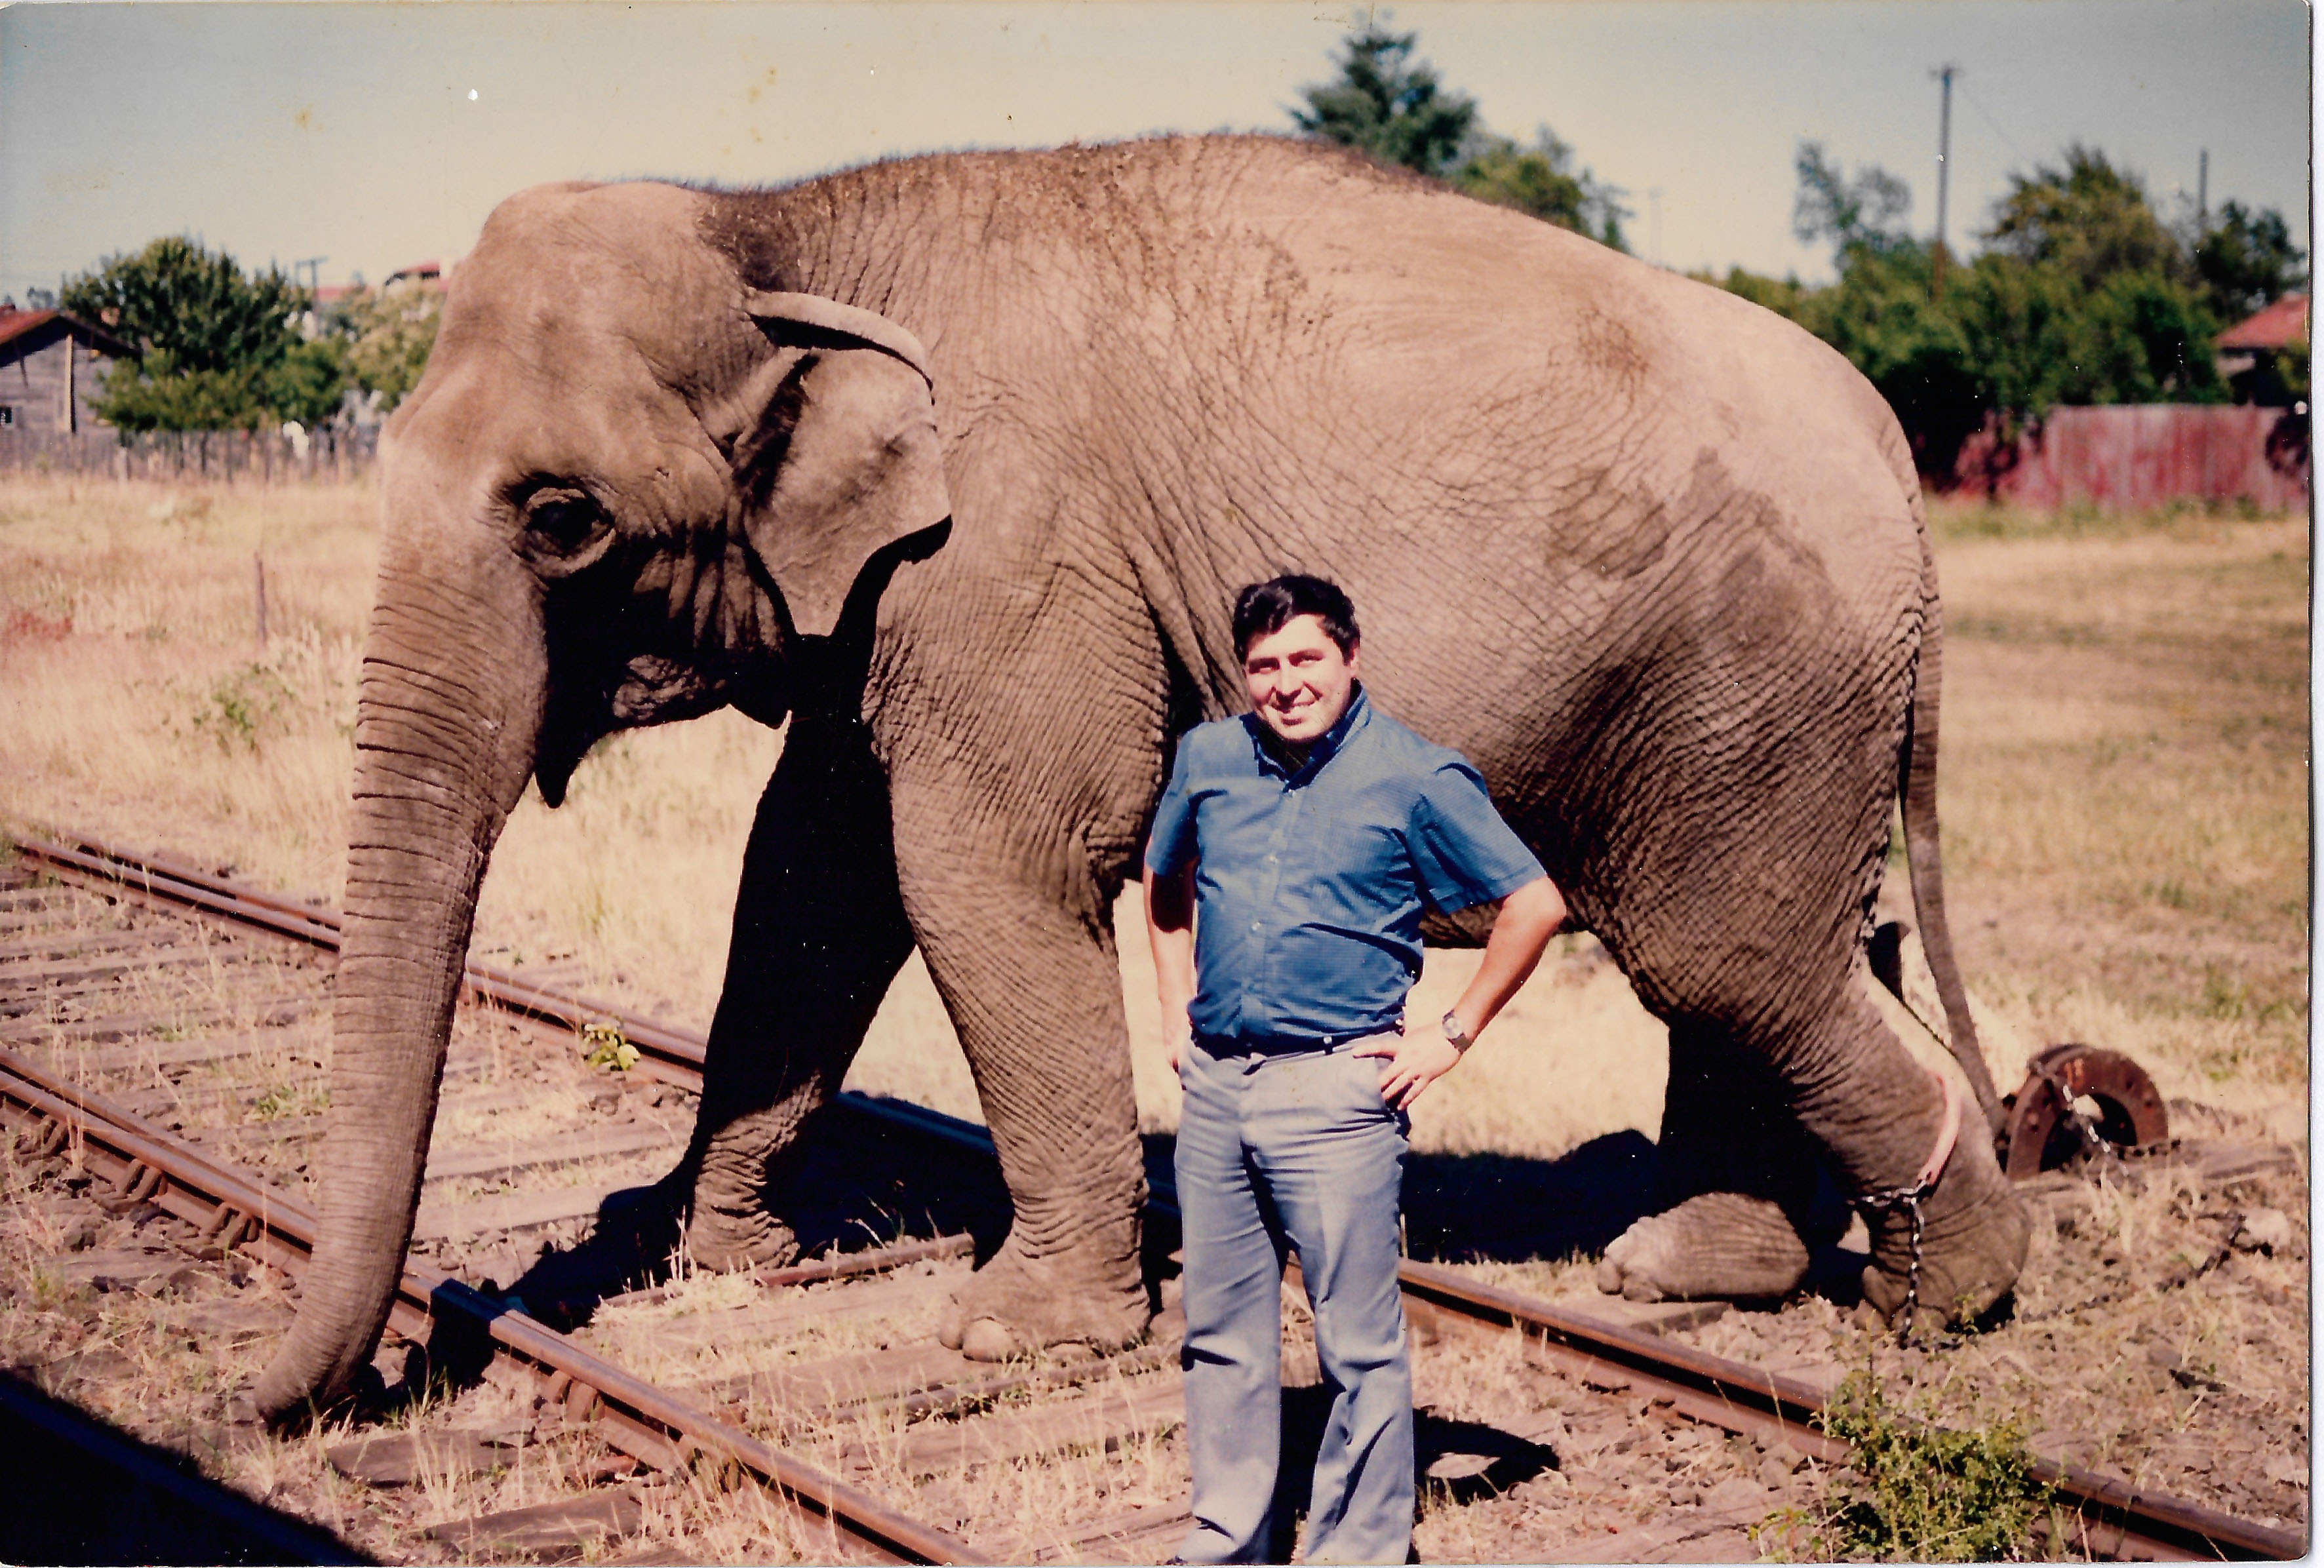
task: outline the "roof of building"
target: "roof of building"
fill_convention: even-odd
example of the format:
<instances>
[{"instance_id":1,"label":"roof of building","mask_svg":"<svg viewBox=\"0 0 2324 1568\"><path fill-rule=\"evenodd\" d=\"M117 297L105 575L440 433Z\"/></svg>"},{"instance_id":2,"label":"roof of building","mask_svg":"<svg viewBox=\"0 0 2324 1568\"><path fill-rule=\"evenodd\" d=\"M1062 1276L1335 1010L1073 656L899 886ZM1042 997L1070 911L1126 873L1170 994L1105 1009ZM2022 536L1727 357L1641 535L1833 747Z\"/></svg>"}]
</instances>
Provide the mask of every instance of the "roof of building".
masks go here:
<instances>
[{"instance_id":1,"label":"roof of building","mask_svg":"<svg viewBox=\"0 0 2324 1568\"><path fill-rule=\"evenodd\" d=\"M2218 348L2233 350L2279 349L2309 337L2309 298L2303 294L2289 294L2222 333L2216 341Z\"/></svg>"},{"instance_id":2,"label":"roof of building","mask_svg":"<svg viewBox=\"0 0 2324 1568\"><path fill-rule=\"evenodd\" d=\"M6 344L32 332L51 321L61 320L72 328L88 337L93 346L115 357L134 356L134 349L113 332L57 309L29 310L11 308L0 310L0 345Z\"/></svg>"}]
</instances>

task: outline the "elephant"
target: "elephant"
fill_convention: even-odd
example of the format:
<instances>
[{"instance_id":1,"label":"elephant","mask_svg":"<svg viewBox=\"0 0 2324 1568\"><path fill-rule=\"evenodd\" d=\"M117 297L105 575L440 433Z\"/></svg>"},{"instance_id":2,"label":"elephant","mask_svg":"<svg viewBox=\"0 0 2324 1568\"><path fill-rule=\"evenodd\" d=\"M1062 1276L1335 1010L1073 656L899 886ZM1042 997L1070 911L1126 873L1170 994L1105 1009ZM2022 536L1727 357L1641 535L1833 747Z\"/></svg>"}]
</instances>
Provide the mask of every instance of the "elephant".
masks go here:
<instances>
[{"instance_id":1,"label":"elephant","mask_svg":"<svg viewBox=\"0 0 2324 1568\"><path fill-rule=\"evenodd\" d=\"M547 185L504 199L453 274L426 374L390 422L380 466L382 557L363 662L319 1237L297 1319L255 1394L277 1416L343 1397L374 1351L409 1239L477 894L497 833L530 780L552 807L595 741L727 706L788 733L752 827L693 1139L669 1179L696 1265L735 1268L791 1255L781 1193L802 1126L835 1092L888 986L917 947L958 1031L1014 1204L1010 1230L957 1294L941 1338L982 1360L1065 1342L1119 1348L1144 1335L1153 1306L1140 1268L1143 1172L1111 911L1136 867L1178 733L1242 702L1228 611L1236 587L1287 568L1329 576L1354 598L1376 700L1422 733L1461 752L1671 1036L1657 1208L1609 1250L1609 1284L1633 1296L1781 1292L1806 1268L1803 1194L1820 1170L1859 1200L1913 1185L1949 1104L1869 1002L1863 960L1899 797L1918 915L1956 1042L1976 1048L1943 920L1934 797L1941 618L1917 475L1892 411L1841 356L1770 311L1564 231L1333 147L1225 135L895 160L779 189L728 190L652 182ZM2028 1225L1984 1138L1963 1135L1919 1209L1874 1207L1868 1300L1976 1313L2006 1295L2024 1262ZM1437 939L1477 942L1478 923L1435 921Z\"/></svg>"}]
</instances>

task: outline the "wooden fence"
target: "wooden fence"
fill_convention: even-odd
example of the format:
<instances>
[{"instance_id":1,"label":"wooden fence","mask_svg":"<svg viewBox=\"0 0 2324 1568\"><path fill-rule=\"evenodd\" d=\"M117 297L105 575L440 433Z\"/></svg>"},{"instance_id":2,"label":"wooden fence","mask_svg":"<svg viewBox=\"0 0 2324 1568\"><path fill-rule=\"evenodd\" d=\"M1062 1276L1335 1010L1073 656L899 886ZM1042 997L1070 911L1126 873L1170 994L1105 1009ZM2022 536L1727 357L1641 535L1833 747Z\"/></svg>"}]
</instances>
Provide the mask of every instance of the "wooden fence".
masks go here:
<instances>
[{"instance_id":1,"label":"wooden fence","mask_svg":"<svg viewBox=\"0 0 2324 1568\"><path fill-rule=\"evenodd\" d=\"M2305 411L2267 407L2157 404L2058 408L2013 444L1998 442L1990 429L1970 438L1952 475L1957 491L2038 508L2088 505L2108 511L2146 508L2182 499L2209 503L2246 502L2268 512L2308 510L2310 493L2309 419Z\"/></svg>"},{"instance_id":2,"label":"wooden fence","mask_svg":"<svg viewBox=\"0 0 2324 1568\"><path fill-rule=\"evenodd\" d=\"M379 426L325 429L297 438L277 432L240 431L155 432L129 436L106 429L72 432L42 432L0 428L0 470L99 475L121 479L235 481L270 484L318 479L347 480L368 472L377 456Z\"/></svg>"}]
</instances>

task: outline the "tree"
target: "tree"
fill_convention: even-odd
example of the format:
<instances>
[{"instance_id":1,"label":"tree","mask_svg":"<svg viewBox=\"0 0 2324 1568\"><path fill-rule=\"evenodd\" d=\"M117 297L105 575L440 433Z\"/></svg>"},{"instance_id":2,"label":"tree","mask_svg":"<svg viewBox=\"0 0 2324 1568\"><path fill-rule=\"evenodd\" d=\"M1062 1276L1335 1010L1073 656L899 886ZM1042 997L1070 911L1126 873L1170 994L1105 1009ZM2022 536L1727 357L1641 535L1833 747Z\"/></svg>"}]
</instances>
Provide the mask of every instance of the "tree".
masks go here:
<instances>
[{"instance_id":1,"label":"tree","mask_svg":"<svg viewBox=\"0 0 2324 1568\"><path fill-rule=\"evenodd\" d=\"M2306 253L2293 244L2284 217L2273 208L2252 212L2231 199L2223 205L2217 224L2195 238L2192 247L2194 268L2211 309L2223 322L2232 325L2307 283Z\"/></svg>"},{"instance_id":2,"label":"tree","mask_svg":"<svg viewBox=\"0 0 2324 1568\"><path fill-rule=\"evenodd\" d=\"M410 279L375 291L360 286L341 300L338 315L339 329L346 337L346 362L356 385L377 395L382 413L392 411L419 382L437 335L442 302L441 293Z\"/></svg>"},{"instance_id":3,"label":"tree","mask_svg":"<svg viewBox=\"0 0 2324 1568\"><path fill-rule=\"evenodd\" d=\"M1622 189L1598 182L1592 171L1573 169L1573 150L1545 125L1537 128L1535 144L1525 148L1508 137L1487 133L1452 172L1452 184L1474 198L1517 210L1598 240L1616 249L1627 249L1620 222L1632 214L1621 202Z\"/></svg>"},{"instance_id":4,"label":"tree","mask_svg":"<svg viewBox=\"0 0 2324 1568\"><path fill-rule=\"evenodd\" d=\"M110 257L96 271L68 281L60 300L66 311L102 323L137 348L136 356L115 367L92 408L124 430L257 428L286 417L312 422L336 406L343 377L335 377L331 351L303 344L293 321L309 307L308 296L277 269L247 277L231 255L176 236L156 239L136 254Z\"/></svg>"},{"instance_id":5,"label":"tree","mask_svg":"<svg viewBox=\"0 0 2324 1568\"><path fill-rule=\"evenodd\" d=\"M1821 291L1801 282L1795 274L1780 280L1732 265L1723 278L1709 269L1687 272L1688 277L1738 296L1795 322L1801 319L1807 300Z\"/></svg>"},{"instance_id":6,"label":"tree","mask_svg":"<svg viewBox=\"0 0 2324 1568\"><path fill-rule=\"evenodd\" d=\"M296 343L267 374L262 385L263 401L270 410L310 429L331 420L340 410L349 376L346 350L343 344L327 337Z\"/></svg>"},{"instance_id":7,"label":"tree","mask_svg":"<svg viewBox=\"0 0 2324 1568\"><path fill-rule=\"evenodd\" d=\"M2006 438L2057 405L2161 401L2210 401L2223 396L2209 347L2218 326L2176 241L2154 217L2138 183L2090 148L2069 147L2064 168L2018 177L1996 212L1988 249L1950 276L1942 298L1932 298L1934 249L1897 226L1909 206L1909 189L1877 166L1847 174L1816 143L1802 143L1795 160L1794 230L1803 240L1834 243L1839 279L1820 288L1730 270L1722 286L1796 320L1845 355L1894 407L1924 472L1952 473L1965 440L1991 420Z\"/></svg>"},{"instance_id":8,"label":"tree","mask_svg":"<svg viewBox=\"0 0 2324 1568\"><path fill-rule=\"evenodd\" d=\"M2060 400L2066 402L2119 403L2169 401L2214 402L2225 400L2211 346L2221 327L2193 289L2153 269L2116 272L2104 278L2082 309L2079 360Z\"/></svg>"},{"instance_id":9,"label":"tree","mask_svg":"<svg viewBox=\"0 0 2324 1568\"><path fill-rule=\"evenodd\" d=\"M1985 404L1977 365L1952 301L1932 300L1932 247L1874 228L1860 233L1849 244L1839 283L1802 298L1796 319L1848 357L1892 405L1922 467L1950 469L1966 438L1983 423Z\"/></svg>"},{"instance_id":10,"label":"tree","mask_svg":"<svg viewBox=\"0 0 2324 1568\"><path fill-rule=\"evenodd\" d=\"M1433 67L1409 60L1417 35L1388 33L1375 21L1347 42L1339 80L1302 89L1309 108L1291 111L1294 121L1305 134L1360 150L1379 161L1434 177L1443 173L1468 137L1478 117L1475 101L1463 94L1443 92Z\"/></svg>"},{"instance_id":11,"label":"tree","mask_svg":"<svg viewBox=\"0 0 2324 1568\"><path fill-rule=\"evenodd\" d=\"M2091 289L2116 272L2151 271L2184 277L2188 272L2185 255L2176 239L2155 215L2136 176L2115 168L2101 152L2077 143L2067 147L2063 170L2039 165L2033 175L2012 175L2012 190L2001 199L1986 238L1997 249L2026 262L2056 265Z\"/></svg>"},{"instance_id":12,"label":"tree","mask_svg":"<svg viewBox=\"0 0 2324 1568\"><path fill-rule=\"evenodd\" d=\"M1629 215L1620 188L1600 183L1588 168L1575 168L1573 149L1543 125L1530 147L1486 129L1470 96L1443 88L1432 65L1410 59L1417 35L1392 33L1375 22L1347 42L1336 81L1301 89L1309 107L1290 111L1296 125L1308 135L1360 150L1378 161L1446 180L1468 195L1587 235L1617 249L1627 249L1621 225Z\"/></svg>"},{"instance_id":13,"label":"tree","mask_svg":"<svg viewBox=\"0 0 2324 1568\"><path fill-rule=\"evenodd\" d=\"M1829 161L1820 142L1802 141L1796 149L1794 164L1797 185L1793 219L1794 234L1804 244L1828 239L1842 255L1852 247L1867 247L1879 253L1909 243L1909 236L1893 226L1910 209L1910 186L1877 165L1862 166L1852 180L1846 178L1839 165Z\"/></svg>"},{"instance_id":14,"label":"tree","mask_svg":"<svg viewBox=\"0 0 2324 1568\"><path fill-rule=\"evenodd\" d=\"M103 393L90 403L98 415L124 431L259 429L269 421L258 373L250 369L229 371L184 369L167 350L155 350L140 358L117 364L106 377Z\"/></svg>"}]
</instances>

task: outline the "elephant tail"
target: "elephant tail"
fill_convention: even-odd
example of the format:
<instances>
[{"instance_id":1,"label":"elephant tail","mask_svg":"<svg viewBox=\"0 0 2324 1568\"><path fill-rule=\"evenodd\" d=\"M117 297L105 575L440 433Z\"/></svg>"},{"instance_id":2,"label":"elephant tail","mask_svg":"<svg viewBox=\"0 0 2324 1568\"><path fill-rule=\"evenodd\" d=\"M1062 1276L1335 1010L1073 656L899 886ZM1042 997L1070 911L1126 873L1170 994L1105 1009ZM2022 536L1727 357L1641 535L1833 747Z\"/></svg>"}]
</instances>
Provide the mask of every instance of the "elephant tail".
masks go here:
<instances>
[{"instance_id":1,"label":"elephant tail","mask_svg":"<svg viewBox=\"0 0 2324 1568\"><path fill-rule=\"evenodd\" d=\"M1943 637L1934 558L1916 476L1911 478L1911 508L1921 543L1923 625L1899 763L1902 818L1914 899L1926 959L1934 977L1947 1026L1948 1042L1997 1139L2004 1127L2004 1111L1981 1050L1951 942L1945 907L1937 807L1937 768Z\"/></svg>"}]
</instances>

